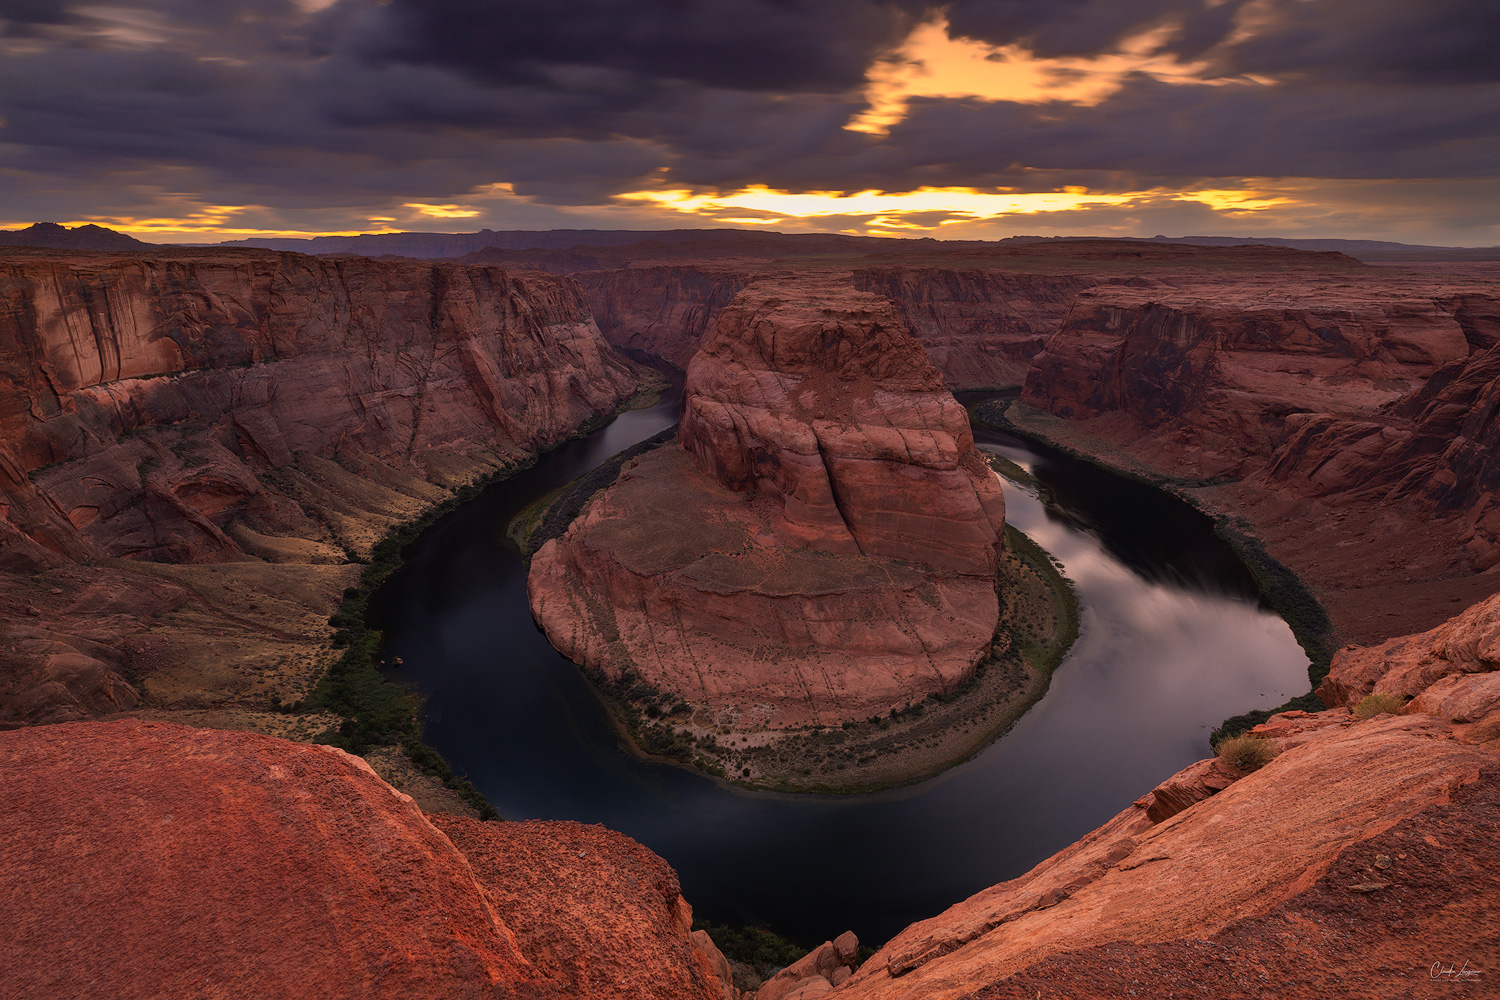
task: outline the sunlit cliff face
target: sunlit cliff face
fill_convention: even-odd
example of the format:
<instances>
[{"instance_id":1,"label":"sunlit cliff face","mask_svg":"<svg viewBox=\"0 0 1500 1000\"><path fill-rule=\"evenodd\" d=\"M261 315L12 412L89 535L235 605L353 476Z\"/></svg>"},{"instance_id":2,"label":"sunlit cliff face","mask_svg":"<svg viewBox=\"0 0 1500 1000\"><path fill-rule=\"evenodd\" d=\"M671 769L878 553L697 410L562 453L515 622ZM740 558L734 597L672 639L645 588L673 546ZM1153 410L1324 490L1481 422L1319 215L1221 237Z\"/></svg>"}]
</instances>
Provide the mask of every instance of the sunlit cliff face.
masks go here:
<instances>
[{"instance_id":1,"label":"sunlit cliff face","mask_svg":"<svg viewBox=\"0 0 1500 1000\"><path fill-rule=\"evenodd\" d=\"M157 241L446 229L650 228L709 226L986 239L1018 234L1138 235L1203 233L1365 237L1471 245L1500 244L1500 13L1476 0L834 0L581 0L563 14L550 0L228 0L207 6L183 0L64 0L0 8L0 229L42 220L106 225Z\"/></svg>"}]
</instances>

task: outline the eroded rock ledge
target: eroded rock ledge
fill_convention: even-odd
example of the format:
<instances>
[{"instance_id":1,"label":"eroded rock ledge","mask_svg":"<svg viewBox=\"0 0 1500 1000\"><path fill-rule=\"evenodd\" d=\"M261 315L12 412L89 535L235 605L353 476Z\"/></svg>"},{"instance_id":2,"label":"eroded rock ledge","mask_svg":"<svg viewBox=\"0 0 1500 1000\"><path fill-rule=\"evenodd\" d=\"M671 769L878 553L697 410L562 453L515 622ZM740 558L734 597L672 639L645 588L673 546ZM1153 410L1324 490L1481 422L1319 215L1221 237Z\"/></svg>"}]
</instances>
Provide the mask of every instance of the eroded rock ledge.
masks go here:
<instances>
[{"instance_id":1,"label":"eroded rock ledge","mask_svg":"<svg viewBox=\"0 0 1500 1000\"><path fill-rule=\"evenodd\" d=\"M878 951L837 994L855 1000L1035 997L1061 988L1069 996L1104 999L1128 995L1317 997L1340 991L1381 998L1421 995L1434 964L1482 970L1482 977L1441 983L1452 996L1486 996L1484 982L1500 961L1500 910L1493 888L1500 820L1500 690L1493 642L1500 600L1497 595L1429 633L1341 651L1320 694L1338 707L1320 713L1285 712L1252 732L1279 745L1280 755L1247 774L1214 759L1198 762L1171 777L1108 822L1017 878L986 889L939 915L909 926ZM1362 720L1348 708L1370 692L1416 696L1399 711Z\"/></svg>"},{"instance_id":2,"label":"eroded rock ledge","mask_svg":"<svg viewBox=\"0 0 1500 1000\"><path fill-rule=\"evenodd\" d=\"M528 580L533 611L555 646L577 661L617 677L628 671L741 731L862 720L959 685L988 652L998 619L995 576L1004 516L1002 491L973 446L967 418L887 300L837 284L786 279L749 285L720 315L717 328L690 364L679 443L640 458L564 535L538 550Z\"/></svg>"}]
</instances>

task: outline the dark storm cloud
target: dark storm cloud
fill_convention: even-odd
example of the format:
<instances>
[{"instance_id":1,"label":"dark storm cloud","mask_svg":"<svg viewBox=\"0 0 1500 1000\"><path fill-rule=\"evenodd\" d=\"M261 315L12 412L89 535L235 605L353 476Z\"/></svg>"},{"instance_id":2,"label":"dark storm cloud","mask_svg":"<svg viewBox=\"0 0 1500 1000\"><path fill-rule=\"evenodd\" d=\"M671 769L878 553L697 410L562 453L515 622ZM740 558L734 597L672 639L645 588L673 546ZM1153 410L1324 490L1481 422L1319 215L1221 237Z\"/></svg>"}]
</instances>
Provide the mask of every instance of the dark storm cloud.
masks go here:
<instances>
[{"instance_id":1,"label":"dark storm cloud","mask_svg":"<svg viewBox=\"0 0 1500 1000\"><path fill-rule=\"evenodd\" d=\"M1318 4L1297 0L1276 0L1269 27L1232 47L1226 54L1226 66L1235 71L1315 79L1402 84L1449 84L1500 81L1500 5L1493 0L1319 0Z\"/></svg>"},{"instance_id":2,"label":"dark storm cloud","mask_svg":"<svg viewBox=\"0 0 1500 1000\"><path fill-rule=\"evenodd\" d=\"M715 88L800 92L844 90L860 86L871 61L900 42L926 4L893 0L718 0L712 3L677 0L573 0L562 8L553 0L511 0L503 5L483 0L394 0L375 17L361 19L359 43L367 55L458 68L479 78L496 81L549 81L556 67L590 67L632 74L643 78L680 80ZM328 16L335 19L350 15L347 7Z\"/></svg>"},{"instance_id":3,"label":"dark storm cloud","mask_svg":"<svg viewBox=\"0 0 1500 1000\"><path fill-rule=\"evenodd\" d=\"M999 46L1022 43L1040 56L1089 56L1112 50L1125 39L1163 23L1167 18L1195 19L1192 30L1195 45L1206 47L1221 40L1229 28L1222 15L1198 0L990 0L958 0L947 9L951 34L981 40ZM1231 2L1231 12L1238 4Z\"/></svg>"},{"instance_id":4,"label":"dark storm cloud","mask_svg":"<svg viewBox=\"0 0 1500 1000\"><path fill-rule=\"evenodd\" d=\"M1491 85L1440 94L1399 89L1374 91L1341 87L1309 93L1251 85L1184 87L1138 78L1105 103L1093 108L979 102L920 100L882 146L866 154L876 175L920 168L935 182L957 183L986 174L1003 177L1016 168L1111 171L1134 177L1169 174L1181 177L1290 176L1345 178L1493 176L1500 159L1500 86Z\"/></svg>"},{"instance_id":5,"label":"dark storm cloud","mask_svg":"<svg viewBox=\"0 0 1500 1000\"><path fill-rule=\"evenodd\" d=\"M1123 40L1166 26L1161 52L1206 63L1222 79L1255 73L1271 84L1171 85L1136 77L1098 106L917 98L908 118L884 137L846 131L868 70L933 6L917 0L585 0L565 5L539 0L344 0L313 14L292 0L134 0L129 4L0 0L0 215L66 188L89 190L196 192L206 201L286 208L458 199L477 188L501 182L554 205L590 204L648 185L668 167L667 182L725 189L760 183L795 190L1017 185L1084 175L1122 190L1241 175L1353 178L1494 176L1500 156L1500 5L1452 0L1226 0L958 0L947 7L953 33L1051 56L1085 57L1113 52Z\"/></svg>"}]
</instances>

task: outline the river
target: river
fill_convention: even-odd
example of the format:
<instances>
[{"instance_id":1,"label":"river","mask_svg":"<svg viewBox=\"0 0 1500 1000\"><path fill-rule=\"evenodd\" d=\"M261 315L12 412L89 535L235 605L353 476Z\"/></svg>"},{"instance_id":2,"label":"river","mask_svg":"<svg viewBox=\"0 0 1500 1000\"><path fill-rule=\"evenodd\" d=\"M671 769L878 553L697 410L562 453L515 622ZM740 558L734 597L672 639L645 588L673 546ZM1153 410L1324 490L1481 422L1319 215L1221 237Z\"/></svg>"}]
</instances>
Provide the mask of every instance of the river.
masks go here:
<instances>
[{"instance_id":1,"label":"river","mask_svg":"<svg viewBox=\"0 0 1500 1000\"><path fill-rule=\"evenodd\" d=\"M657 406L625 413L599 432L545 454L534 468L493 487L428 530L409 551L407 564L377 593L373 611L405 676L427 697L425 738L479 787L506 819L573 819L607 825L648 845L673 865L698 916L722 922L765 924L809 946L850 928L871 945L998 881L1014 877L1104 821L1182 766L1208 754L1208 732L1230 714L1277 705L1307 688L1306 658L1285 622L1259 604L1251 578L1202 515L1165 493L1006 435L976 429L976 440L1030 470L1051 491L1051 505L1007 480L1007 520L1055 555L1077 587L1082 606L1080 639L1056 673L1049 692L1008 734L967 762L926 783L886 793L842 798L749 793L677 767L639 758L622 745L603 705L579 670L552 649L528 613L524 561L504 536L507 521L528 503L677 420L681 380Z\"/></svg>"}]
</instances>

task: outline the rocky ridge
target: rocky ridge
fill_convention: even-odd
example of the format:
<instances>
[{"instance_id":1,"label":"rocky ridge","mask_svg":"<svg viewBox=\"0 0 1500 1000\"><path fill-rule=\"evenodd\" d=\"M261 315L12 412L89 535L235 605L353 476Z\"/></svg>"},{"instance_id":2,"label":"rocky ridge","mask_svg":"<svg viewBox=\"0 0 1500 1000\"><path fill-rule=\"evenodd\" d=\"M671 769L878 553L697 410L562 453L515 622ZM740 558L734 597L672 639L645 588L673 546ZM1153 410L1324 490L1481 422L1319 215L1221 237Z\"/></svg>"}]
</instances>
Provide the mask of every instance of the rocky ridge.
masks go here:
<instances>
[{"instance_id":1,"label":"rocky ridge","mask_svg":"<svg viewBox=\"0 0 1500 1000\"><path fill-rule=\"evenodd\" d=\"M834 283L777 281L750 285L719 316L718 328L689 366L680 448L664 448L636 460L565 535L546 544L534 557L528 584L533 611L554 644L565 654L616 677L628 672L743 731L861 719L959 685L988 651L999 613L994 584L1004 504L998 483L974 449L967 419L887 301Z\"/></svg>"}]
</instances>

